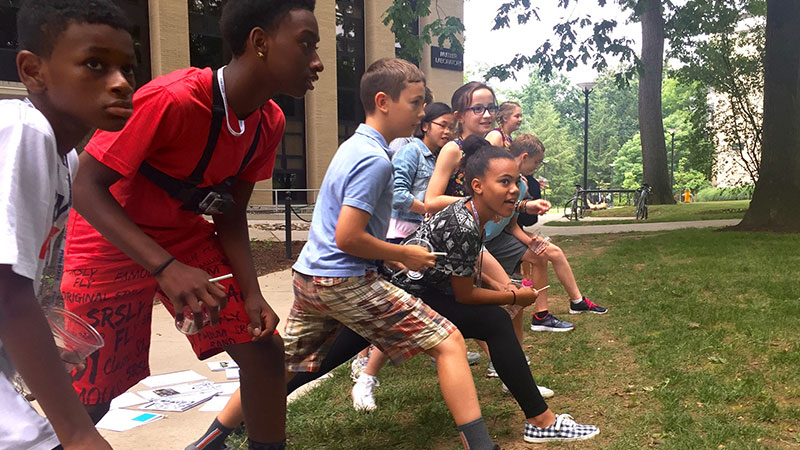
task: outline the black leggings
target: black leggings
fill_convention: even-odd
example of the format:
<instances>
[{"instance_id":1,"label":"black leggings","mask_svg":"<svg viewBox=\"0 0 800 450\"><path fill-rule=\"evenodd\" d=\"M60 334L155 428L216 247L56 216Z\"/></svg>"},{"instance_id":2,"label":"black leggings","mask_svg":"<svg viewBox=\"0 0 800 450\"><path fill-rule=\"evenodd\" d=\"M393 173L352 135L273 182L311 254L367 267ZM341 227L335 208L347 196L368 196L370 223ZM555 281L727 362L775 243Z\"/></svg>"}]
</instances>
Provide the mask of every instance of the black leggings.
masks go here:
<instances>
[{"instance_id":1,"label":"black leggings","mask_svg":"<svg viewBox=\"0 0 800 450\"><path fill-rule=\"evenodd\" d=\"M454 297L432 290L422 294L421 298L432 308L455 324L465 338L471 338L485 341L489 348L494 366L499 376L517 401L527 418L535 417L546 411L548 407L541 395L528 367L524 354L515 335L509 314L499 306L491 305L469 305L458 303ZM299 373L288 383L287 390L290 393L299 387L319 377L345 362L367 346L369 342L348 328L344 328L332 345L318 372L307 372Z\"/></svg>"}]
</instances>

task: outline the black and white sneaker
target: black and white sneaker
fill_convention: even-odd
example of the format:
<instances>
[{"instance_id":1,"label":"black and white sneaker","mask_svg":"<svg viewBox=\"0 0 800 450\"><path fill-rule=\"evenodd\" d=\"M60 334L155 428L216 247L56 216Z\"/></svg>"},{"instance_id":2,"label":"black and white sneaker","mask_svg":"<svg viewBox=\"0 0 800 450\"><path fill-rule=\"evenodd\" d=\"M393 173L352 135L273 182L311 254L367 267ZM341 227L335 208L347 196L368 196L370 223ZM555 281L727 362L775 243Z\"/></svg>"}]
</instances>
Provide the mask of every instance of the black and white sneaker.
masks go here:
<instances>
[{"instance_id":1,"label":"black and white sneaker","mask_svg":"<svg viewBox=\"0 0 800 450\"><path fill-rule=\"evenodd\" d=\"M531 329L533 331L565 332L570 331L574 329L574 324L559 319L550 313L548 313L545 317L540 319L534 314L532 318Z\"/></svg>"},{"instance_id":2,"label":"black and white sneaker","mask_svg":"<svg viewBox=\"0 0 800 450\"><path fill-rule=\"evenodd\" d=\"M569 314L580 314L584 312L588 312L598 314L605 314L608 312L607 308L598 305L594 303L590 300L584 296L580 302L576 303L570 302Z\"/></svg>"},{"instance_id":3,"label":"black and white sneaker","mask_svg":"<svg viewBox=\"0 0 800 450\"><path fill-rule=\"evenodd\" d=\"M539 443L557 441L574 441L591 439L600 433L599 428L593 425L584 425L576 423L569 414L560 414L556 416L555 423L545 428L539 428L526 421L524 431L524 441L532 443Z\"/></svg>"}]
</instances>

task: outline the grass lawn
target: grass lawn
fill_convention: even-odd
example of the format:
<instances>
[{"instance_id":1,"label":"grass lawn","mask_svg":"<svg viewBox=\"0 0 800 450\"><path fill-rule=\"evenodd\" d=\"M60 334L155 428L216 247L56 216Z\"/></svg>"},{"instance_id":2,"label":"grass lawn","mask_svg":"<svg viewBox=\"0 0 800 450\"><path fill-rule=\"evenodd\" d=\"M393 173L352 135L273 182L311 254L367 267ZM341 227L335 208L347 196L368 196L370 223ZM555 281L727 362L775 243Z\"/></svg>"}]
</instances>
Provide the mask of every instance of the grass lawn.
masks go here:
<instances>
[{"instance_id":1,"label":"grass lawn","mask_svg":"<svg viewBox=\"0 0 800 450\"><path fill-rule=\"evenodd\" d=\"M591 217L595 219L625 217L631 220L596 220L588 221L584 220L567 222L547 222L545 226L574 226L619 224L653 222L664 222L733 219L741 219L749 206L749 200L739 200L735 201L706 202L694 203L682 203L671 205L650 205L648 209L648 219L644 221L637 221L633 218L635 214L635 206L623 206L605 210L591 211Z\"/></svg>"},{"instance_id":2,"label":"grass lawn","mask_svg":"<svg viewBox=\"0 0 800 450\"><path fill-rule=\"evenodd\" d=\"M800 236L720 232L705 229L601 236L553 237L569 256L583 293L611 311L606 316L568 316L566 295L556 280L551 280L551 310L564 319L574 319L576 330L569 333L526 333L525 350L532 360L531 368L538 382L557 391L549 404L555 412L570 412L579 422L598 424L602 433L592 441L539 447L595 449L721 449L800 448L800 339L798 327ZM351 408L349 368L339 367L330 380L289 406L287 429L291 449L461 449L455 427L441 397L431 361L422 354L398 367L386 367L380 375L381 386L376 389L377 412L359 413ZM485 420L497 443L505 450L533 448L521 440L523 415L511 397L502 391L498 379L485 379L486 360L473 370ZM231 441L245 449L240 436Z\"/></svg>"}]
</instances>

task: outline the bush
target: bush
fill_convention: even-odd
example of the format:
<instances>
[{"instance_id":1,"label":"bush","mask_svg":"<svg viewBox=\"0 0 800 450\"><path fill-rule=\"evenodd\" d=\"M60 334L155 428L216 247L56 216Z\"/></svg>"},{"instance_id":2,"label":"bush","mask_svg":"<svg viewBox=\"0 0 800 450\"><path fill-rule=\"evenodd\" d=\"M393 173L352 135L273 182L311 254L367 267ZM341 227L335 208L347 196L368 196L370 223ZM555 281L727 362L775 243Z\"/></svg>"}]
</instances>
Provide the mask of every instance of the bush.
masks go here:
<instances>
[{"instance_id":1,"label":"bush","mask_svg":"<svg viewBox=\"0 0 800 450\"><path fill-rule=\"evenodd\" d=\"M721 201L736 200L748 200L752 199L754 189L754 185L746 185L746 186L727 188L715 188L711 187L700 190L695 196L695 201L698 202Z\"/></svg>"}]
</instances>

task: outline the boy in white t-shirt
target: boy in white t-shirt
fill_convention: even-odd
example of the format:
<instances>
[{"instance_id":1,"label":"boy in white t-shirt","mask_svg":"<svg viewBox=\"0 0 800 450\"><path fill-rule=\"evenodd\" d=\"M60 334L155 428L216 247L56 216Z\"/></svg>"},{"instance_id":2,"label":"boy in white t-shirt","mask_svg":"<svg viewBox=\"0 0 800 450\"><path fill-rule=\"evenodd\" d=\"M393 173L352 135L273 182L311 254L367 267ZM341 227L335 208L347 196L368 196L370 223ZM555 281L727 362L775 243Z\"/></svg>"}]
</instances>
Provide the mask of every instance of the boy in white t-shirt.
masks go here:
<instances>
[{"instance_id":1,"label":"boy in white t-shirt","mask_svg":"<svg viewBox=\"0 0 800 450\"><path fill-rule=\"evenodd\" d=\"M26 100L0 100L0 339L3 351L0 366L13 366L22 376L47 416L46 421L16 392L5 376L0 379L0 448L47 450L55 448L74 449L111 449L96 430L74 391L37 298L42 270L54 247L54 238L62 230L72 202L71 181L77 170L77 154L73 148L94 128L120 130L132 112L133 74L135 59L129 22L122 11L109 0L28 0L18 12L17 25L20 49L16 59L18 74L30 93Z\"/></svg>"}]
</instances>

